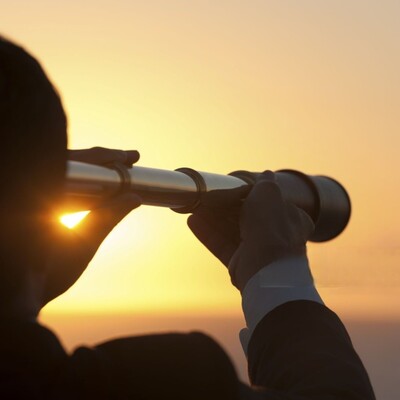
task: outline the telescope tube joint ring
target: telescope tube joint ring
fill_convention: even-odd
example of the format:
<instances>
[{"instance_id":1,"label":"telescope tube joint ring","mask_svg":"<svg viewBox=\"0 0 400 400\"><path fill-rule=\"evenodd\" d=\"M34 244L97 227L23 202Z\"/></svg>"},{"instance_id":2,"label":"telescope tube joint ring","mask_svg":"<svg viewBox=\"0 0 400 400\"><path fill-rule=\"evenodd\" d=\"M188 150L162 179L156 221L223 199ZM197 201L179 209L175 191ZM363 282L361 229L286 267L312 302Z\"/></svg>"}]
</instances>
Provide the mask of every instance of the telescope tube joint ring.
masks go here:
<instances>
[{"instance_id":1,"label":"telescope tube joint ring","mask_svg":"<svg viewBox=\"0 0 400 400\"><path fill-rule=\"evenodd\" d=\"M183 167L175 170L175 171L183 173L190 177L194 182L196 184L198 197L195 202L186 206L181 207L173 209L175 212L184 214L191 213L201 204L201 198L202 194L207 192L207 186L203 177L199 172L193 169L185 167Z\"/></svg>"},{"instance_id":2,"label":"telescope tube joint ring","mask_svg":"<svg viewBox=\"0 0 400 400\"><path fill-rule=\"evenodd\" d=\"M119 193L124 193L130 191L131 185L131 177L127 166L119 162L114 162L112 163L107 165L107 167L116 171L119 175L121 179L120 184Z\"/></svg>"}]
</instances>

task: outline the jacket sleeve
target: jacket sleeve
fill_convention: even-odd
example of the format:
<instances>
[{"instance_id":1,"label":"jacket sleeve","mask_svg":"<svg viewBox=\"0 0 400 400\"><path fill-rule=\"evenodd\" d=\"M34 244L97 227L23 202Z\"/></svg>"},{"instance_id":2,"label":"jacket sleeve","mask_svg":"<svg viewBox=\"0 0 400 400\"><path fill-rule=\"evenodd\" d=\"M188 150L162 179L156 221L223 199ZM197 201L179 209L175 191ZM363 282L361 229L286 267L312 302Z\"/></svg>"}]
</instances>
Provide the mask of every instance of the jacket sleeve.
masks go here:
<instances>
[{"instance_id":1,"label":"jacket sleeve","mask_svg":"<svg viewBox=\"0 0 400 400\"><path fill-rule=\"evenodd\" d=\"M264 388L265 399L310 400L371 400L375 398L368 375L360 359L354 349L347 331L338 317L324 305L311 301L300 300L286 303L276 308L264 317L253 332L248 348L248 361L249 375L252 385Z\"/></svg>"}]
</instances>

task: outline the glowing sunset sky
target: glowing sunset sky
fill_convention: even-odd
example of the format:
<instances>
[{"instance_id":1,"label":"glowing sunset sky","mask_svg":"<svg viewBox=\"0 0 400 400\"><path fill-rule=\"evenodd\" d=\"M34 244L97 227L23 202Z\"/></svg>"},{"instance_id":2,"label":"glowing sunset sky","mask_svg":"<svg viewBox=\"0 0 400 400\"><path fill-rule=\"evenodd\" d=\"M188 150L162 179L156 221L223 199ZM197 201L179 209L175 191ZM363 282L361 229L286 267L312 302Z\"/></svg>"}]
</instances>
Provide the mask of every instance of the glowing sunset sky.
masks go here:
<instances>
[{"instance_id":1,"label":"glowing sunset sky","mask_svg":"<svg viewBox=\"0 0 400 400\"><path fill-rule=\"evenodd\" d=\"M400 315L400 186L399 135L400 77L400 1L276 1L124 0L51 1L1 0L1 33L21 43L40 59L61 93L69 118L70 149L97 146L139 150L142 156L139 165L168 169L186 166L205 171L224 173L239 169L256 171L287 168L332 176L344 184L352 198L353 214L348 229L337 239L329 243L309 246L309 254L316 280L327 303L341 312L359 315ZM143 207L128 216L108 238L82 278L69 292L48 306L48 312L71 311L162 311L179 310L202 313L218 312L237 313L241 301L236 290L231 287L225 269L199 245L186 227L186 217L165 209Z\"/></svg>"}]
</instances>

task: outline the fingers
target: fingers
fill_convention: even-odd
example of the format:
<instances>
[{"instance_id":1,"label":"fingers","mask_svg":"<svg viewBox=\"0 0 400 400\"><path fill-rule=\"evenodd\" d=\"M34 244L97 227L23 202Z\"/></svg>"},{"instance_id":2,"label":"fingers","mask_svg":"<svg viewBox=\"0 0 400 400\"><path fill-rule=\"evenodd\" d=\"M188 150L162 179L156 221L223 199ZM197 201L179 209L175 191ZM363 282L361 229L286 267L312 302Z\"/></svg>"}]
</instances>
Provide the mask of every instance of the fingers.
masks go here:
<instances>
[{"instance_id":1,"label":"fingers","mask_svg":"<svg viewBox=\"0 0 400 400\"><path fill-rule=\"evenodd\" d=\"M106 165L118 162L130 167L139 160L140 156L139 152L135 150L130 150L124 151L122 150L110 149L99 147L94 147L89 149L75 150L68 150L68 158L73 161L78 161L98 165Z\"/></svg>"},{"instance_id":2,"label":"fingers","mask_svg":"<svg viewBox=\"0 0 400 400\"><path fill-rule=\"evenodd\" d=\"M236 188L232 189L228 189L214 190L207 192L202 195L201 202L202 206L207 207L212 207L214 208L219 207L227 209L234 207L240 206L244 198L247 196L251 189L252 186L246 185Z\"/></svg>"},{"instance_id":3,"label":"fingers","mask_svg":"<svg viewBox=\"0 0 400 400\"><path fill-rule=\"evenodd\" d=\"M124 164L128 166L131 166L138 161L140 157L140 153L136 150L129 150L124 152L127 156L127 159L125 163Z\"/></svg>"},{"instance_id":4,"label":"fingers","mask_svg":"<svg viewBox=\"0 0 400 400\"><path fill-rule=\"evenodd\" d=\"M283 202L281 191L277 183L276 178L274 173L270 171L266 171L258 175L256 182L249 194L247 198L246 203L255 203L270 204L279 202ZM268 210L268 207L263 207L264 210Z\"/></svg>"},{"instance_id":5,"label":"fingers","mask_svg":"<svg viewBox=\"0 0 400 400\"><path fill-rule=\"evenodd\" d=\"M289 216L289 220L293 221L293 229L295 229L301 234L302 242L306 243L311 236L314 231L315 227L314 223L311 217L303 210L297 207L292 204L287 204Z\"/></svg>"},{"instance_id":6,"label":"fingers","mask_svg":"<svg viewBox=\"0 0 400 400\"><path fill-rule=\"evenodd\" d=\"M208 217L204 215L196 214L190 215L187 222L189 227L201 243L226 266L228 266L233 254L237 248L239 233L238 228L235 235L235 229L228 229L228 227L232 225L228 222L224 226L219 220L219 224L215 222L214 218L211 215Z\"/></svg>"},{"instance_id":7,"label":"fingers","mask_svg":"<svg viewBox=\"0 0 400 400\"><path fill-rule=\"evenodd\" d=\"M231 212L221 212L224 210L218 209L211 209L203 208L198 210L193 214L197 218L201 218L205 222L206 222L209 229L217 232L227 240L235 244L239 245L240 241L239 216L240 212L240 208L233 208Z\"/></svg>"},{"instance_id":8,"label":"fingers","mask_svg":"<svg viewBox=\"0 0 400 400\"><path fill-rule=\"evenodd\" d=\"M276 182L276 178L275 174L271 171L270 170L266 170L257 177L257 181L268 180L266 181Z\"/></svg>"},{"instance_id":9,"label":"fingers","mask_svg":"<svg viewBox=\"0 0 400 400\"><path fill-rule=\"evenodd\" d=\"M259 175L256 182L244 203L241 217L243 233L252 232L256 235L261 234L254 228L257 226L264 229L265 226L271 225L272 221L276 219L281 212L283 205L283 198L279 187L276 182L275 176L272 172L268 171L267 172Z\"/></svg>"},{"instance_id":10,"label":"fingers","mask_svg":"<svg viewBox=\"0 0 400 400\"><path fill-rule=\"evenodd\" d=\"M81 236L92 248L97 248L112 229L132 210L140 205L142 200L137 196L130 193L118 196L105 203L101 204L97 209L93 209L82 224L75 228L75 233ZM69 150L69 159L99 165L107 165L115 163L121 163L130 166L139 160L140 155L138 151L134 150L125 151L98 147L94 147L89 149L75 150Z\"/></svg>"},{"instance_id":11,"label":"fingers","mask_svg":"<svg viewBox=\"0 0 400 400\"><path fill-rule=\"evenodd\" d=\"M283 198L281 191L276 181L275 175L271 171L266 171L258 177L256 184L251 191L244 204L241 220L242 226L242 233L245 238L252 238L252 240L257 240L255 238L263 237L267 240L285 243L289 246L296 244L304 244L310 236L314 229L314 225L312 220L305 212L294 205L286 202Z\"/></svg>"}]
</instances>

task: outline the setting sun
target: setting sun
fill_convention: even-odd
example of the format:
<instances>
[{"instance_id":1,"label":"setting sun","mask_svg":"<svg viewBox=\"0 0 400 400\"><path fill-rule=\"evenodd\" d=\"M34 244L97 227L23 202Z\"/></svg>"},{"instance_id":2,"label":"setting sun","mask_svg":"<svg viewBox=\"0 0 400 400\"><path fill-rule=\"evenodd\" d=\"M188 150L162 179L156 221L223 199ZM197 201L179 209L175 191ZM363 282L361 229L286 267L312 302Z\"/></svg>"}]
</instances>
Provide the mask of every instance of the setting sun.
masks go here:
<instances>
[{"instance_id":1,"label":"setting sun","mask_svg":"<svg viewBox=\"0 0 400 400\"><path fill-rule=\"evenodd\" d=\"M70 229L72 229L84 219L90 212L91 211L83 211L79 212L70 214L65 214L61 216L60 216L59 220L62 224Z\"/></svg>"}]
</instances>

